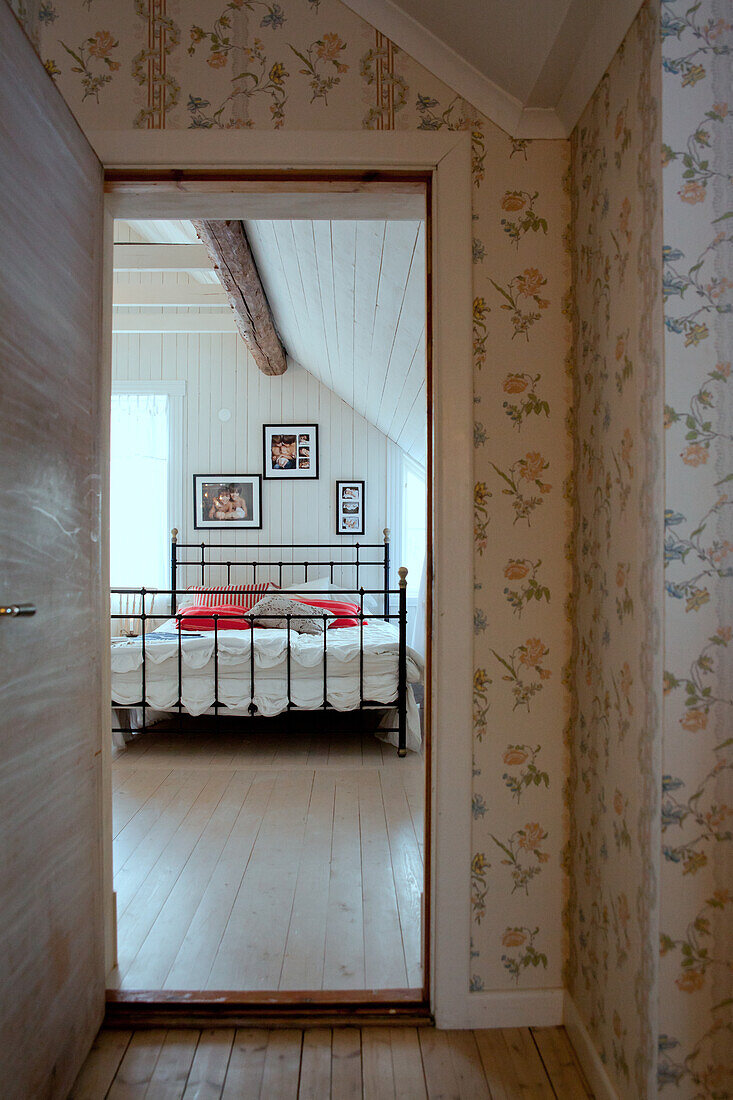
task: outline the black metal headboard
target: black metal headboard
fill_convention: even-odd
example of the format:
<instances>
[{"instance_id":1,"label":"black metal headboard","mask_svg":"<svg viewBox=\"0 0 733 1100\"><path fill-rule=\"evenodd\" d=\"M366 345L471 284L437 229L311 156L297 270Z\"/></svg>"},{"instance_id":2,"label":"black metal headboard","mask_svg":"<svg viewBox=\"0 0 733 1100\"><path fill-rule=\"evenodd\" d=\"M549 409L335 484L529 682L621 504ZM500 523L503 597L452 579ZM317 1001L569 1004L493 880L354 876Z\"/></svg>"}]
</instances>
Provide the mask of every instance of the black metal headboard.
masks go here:
<instances>
[{"instance_id":1,"label":"black metal headboard","mask_svg":"<svg viewBox=\"0 0 733 1100\"><path fill-rule=\"evenodd\" d=\"M171 533L171 615L175 615L178 589L178 572L182 567L200 569L201 586L207 586L207 570L214 568L219 570L226 569L226 582L210 583L214 590L223 583L232 584L233 570L251 569L251 583L257 583L258 571L277 571L277 583L282 588L283 570L303 569L303 582L307 582L309 569L328 567L330 583L334 581L334 569L354 569L355 593L360 590L360 570L377 567L381 570L382 583L379 589L364 590L382 595L385 618L389 612L390 531L385 527L383 543L323 544L260 544L253 546L225 543L209 544L205 542L188 544L178 542L178 531L175 527ZM261 560L250 557L254 552L283 550L316 552L319 560L274 560L270 557ZM335 561L331 552L330 560L320 557L320 552L339 550L341 560ZM223 551L235 551L228 558L219 556ZM343 561L344 553L353 555L353 561Z\"/></svg>"}]
</instances>

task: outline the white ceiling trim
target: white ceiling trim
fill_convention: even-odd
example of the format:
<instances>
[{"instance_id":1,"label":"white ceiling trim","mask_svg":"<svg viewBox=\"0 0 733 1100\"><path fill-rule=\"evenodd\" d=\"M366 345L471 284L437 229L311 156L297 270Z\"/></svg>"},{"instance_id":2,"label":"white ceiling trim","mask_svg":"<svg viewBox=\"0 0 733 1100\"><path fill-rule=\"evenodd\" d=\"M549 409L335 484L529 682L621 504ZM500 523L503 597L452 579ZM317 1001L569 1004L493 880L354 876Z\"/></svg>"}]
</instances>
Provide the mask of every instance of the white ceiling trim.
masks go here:
<instances>
[{"instance_id":1,"label":"white ceiling trim","mask_svg":"<svg viewBox=\"0 0 733 1100\"><path fill-rule=\"evenodd\" d=\"M151 314L139 312L122 314L112 313L112 333L128 334L143 333L160 333L237 334L237 328L231 309L225 312L213 312L208 314L196 313L155 313Z\"/></svg>"},{"instance_id":2,"label":"white ceiling trim","mask_svg":"<svg viewBox=\"0 0 733 1100\"><path fill-rule=\"evenodd\" d=\"M221 284L203 284L195 282L176 284L157 284L139 281L124 283L116 281L113 293L113 304L117 307L162 307L195 308L206 306L227 307L229 303Z\"/></svg>"},{"instance_id":3,"label":"white ceiling trim","mask_svg":"<svg viewBox=\"0 0 733 1100\"><path fill-rule=\"evenodd\" d=\"M113 247L113 268L115 272L147 272L210 271L212 267L211 261L205 247L201 244L115 243Z\"/></svg>"},{"instance_id":4,"label":"white ceiling trim","mask_svg":"<svg viewBox=\"0 0 733 1100\"><path fill-rule=\"evenodd\" d=\"M569 77L557 107L528 107L479 71L420 23L389 0L344 0L345 5L383 33L424 67L512 136L518 138L565 138L569 136L622 41L643 0L614 0L613 4L605 5L594 24L586 42L578 52L578 60Z\"/></svg>"}]
</instances>

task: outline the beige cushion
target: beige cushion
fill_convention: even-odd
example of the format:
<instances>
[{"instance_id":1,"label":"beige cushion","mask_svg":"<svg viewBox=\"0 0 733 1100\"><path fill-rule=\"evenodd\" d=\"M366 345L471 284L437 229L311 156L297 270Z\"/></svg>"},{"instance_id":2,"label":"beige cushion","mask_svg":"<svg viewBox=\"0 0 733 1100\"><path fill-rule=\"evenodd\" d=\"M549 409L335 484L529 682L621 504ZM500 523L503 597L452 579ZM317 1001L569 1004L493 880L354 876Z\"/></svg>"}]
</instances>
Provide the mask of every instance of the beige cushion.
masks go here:
<instances>
[{"instance_id":1,"label":"beige cushion","mask_svg":"<svg viewBox=\"0 0 733 1100\"><path fill-rule=\"evenodd\" d=\"M250 609L254 625L262 628L287 629L288 622L286 615L303 616L290 619L290 629L297 633L317 634L323 632L324 626L323 612L284 595L278 594L265 596ZM267 618L257 618L266 614Z\"/></svg>"}]
</instances>

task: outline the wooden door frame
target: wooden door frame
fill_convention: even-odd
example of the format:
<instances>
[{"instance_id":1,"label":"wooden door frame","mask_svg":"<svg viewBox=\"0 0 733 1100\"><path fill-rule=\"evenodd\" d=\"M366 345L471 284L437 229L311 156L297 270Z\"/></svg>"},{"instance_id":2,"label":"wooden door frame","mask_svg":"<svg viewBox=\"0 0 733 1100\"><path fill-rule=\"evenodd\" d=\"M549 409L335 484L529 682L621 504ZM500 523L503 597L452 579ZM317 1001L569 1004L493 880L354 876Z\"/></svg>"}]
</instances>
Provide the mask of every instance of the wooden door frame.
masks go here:
<instances>
[{"instance_id":1,"label":"wooden door frame","mask_svg":"<svg viewBox=\"0 0 733 1100\"><path fill-rule=\"evenodd\" d=\"M323 190L366 195L372 191L408 192L417 182L425 187L429 203L426 236L428 292L428 514L432 521L428 551L428 578L432 580L432 600L428 601L426 672L429 700L426 716L426 841L424 938L427 942L424 990L367 996L345 993L340 1007L356 1016L371 1002L389 1018L430 1011L440 1026L465 1026L469 1018L471 737L473 573L472 531L473 431L470 135L463 133L248 133L182 131L174 132L93 133L88 136L107 172L105 306L107 344L103 372L105 389L111 386L112 272L112 225L116 217L189 218L207 201L235 201L251 190ZM209 999L154 994L146 998L111 993L109 1008L159 1020L188 1015L199 1006L222 1017L247 1019L266 1010L311 1017L334 1012L334 994L228 995L217 1011ZM116 927L112 889L111 775L111 735L102 730L105 779L102 838L105 872L107 964L112 969ZM235 216L218 206L212 216Z\"/></svg>"}]
</instances>

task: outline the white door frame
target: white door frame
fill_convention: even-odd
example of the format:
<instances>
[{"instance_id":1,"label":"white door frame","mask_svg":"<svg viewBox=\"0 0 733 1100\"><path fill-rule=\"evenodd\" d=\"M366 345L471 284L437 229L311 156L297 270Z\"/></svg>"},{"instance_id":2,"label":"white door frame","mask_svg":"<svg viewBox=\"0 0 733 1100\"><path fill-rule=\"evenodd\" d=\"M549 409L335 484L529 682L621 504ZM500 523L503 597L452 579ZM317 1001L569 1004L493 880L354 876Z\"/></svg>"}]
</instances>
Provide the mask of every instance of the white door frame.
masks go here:
<instances>
[{"instance_id":1,"label":"white door frame","mask_svg":"<svg viewBox=\"0 0 733 1100\"><path fill-rule=\"evenodd\" d=\"M472 303L470 134L463 132L255 132L188 131L94 132L87 135L105 169L362 170L428 171L432 173L433 461L433 587L431 893L431 1007L439 1027L469 1026L470 895L472 746L473 546L472 515L473 454ZM185 204L193 199L200 218L203 194L156 193L154 187L148 196L134 195L135 217L186 218ZM103 831L106 864L107 930L115 931L111 886L111 823L106 819ZM107 195L108 228L113 218L129 216L133 196ZM110 294L106 294L107 330L111 332ZM102 748L109 772L109 733ZM226 185L212 185L212 190L226 191ZM215 217L237 216L217 210ZM111 256L108 252L108 273L111 280Z\"/></svg>"}]
</instances>

